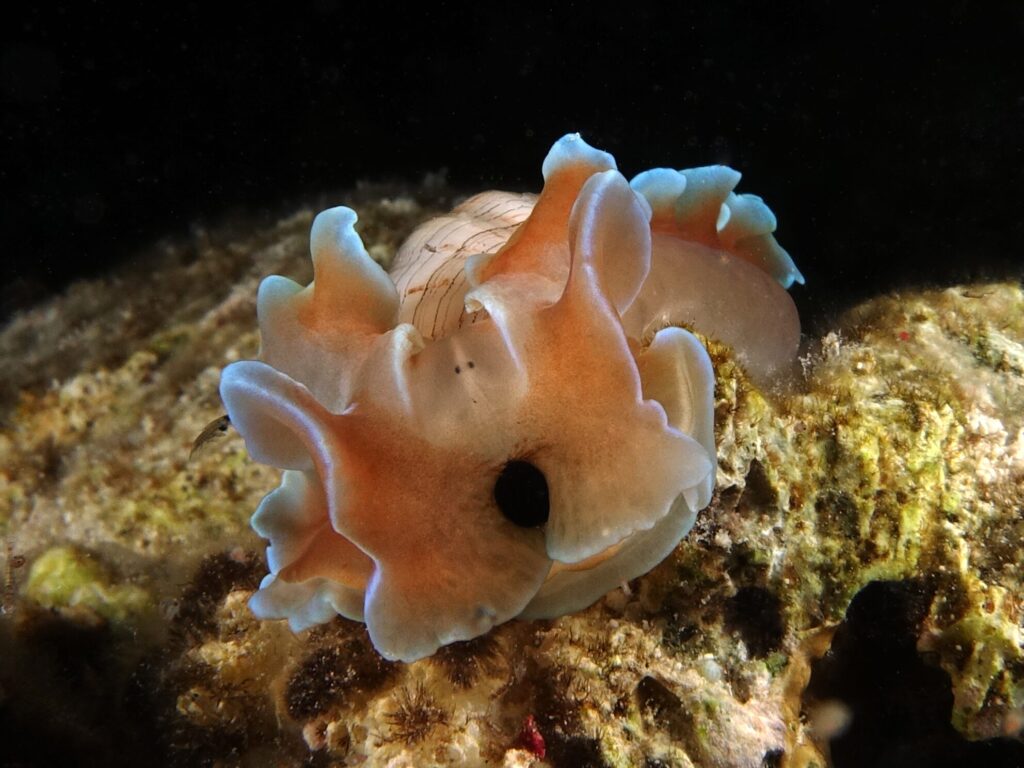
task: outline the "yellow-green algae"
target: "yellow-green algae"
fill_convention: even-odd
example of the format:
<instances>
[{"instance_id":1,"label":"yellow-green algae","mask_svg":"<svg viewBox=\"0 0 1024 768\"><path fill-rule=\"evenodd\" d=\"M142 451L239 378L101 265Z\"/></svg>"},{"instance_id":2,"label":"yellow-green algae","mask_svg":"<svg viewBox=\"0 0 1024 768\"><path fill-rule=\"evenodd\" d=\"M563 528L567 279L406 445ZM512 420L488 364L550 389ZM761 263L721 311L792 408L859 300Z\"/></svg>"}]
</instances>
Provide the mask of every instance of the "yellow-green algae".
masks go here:
<instances>
[{"instance_id":1,"label":"yellow-green algae","mask_svg":"<svg viewBox=\"0 0 1024 768\"><path fill-rule=\"evenodd\" d=\"M723 449L720 478L735 479L752 458L761 463L786 512L771 522L784 531L777 541L736 520L726 524L746 529L731 536L774 556L776 564L770 577L784 595L789 628L797 634L840 620L853 594L871 580L930 576L938 590L922 646L939 652L940 662L952 677L955 696L954 725L972 739L1002 735L1007 713L1024 705L1022 644L1019 564L1024 560L1024 383L1018 363L1024 346L1024 299L1019 285L999 284L881 297L850 312L837 330L827 335L810 365L807 393L778 398L775 411L740 379L720 382Z\"/></svg>"},{"instance_id":2,"label":"yellow-green algae","mask_svg":"<svg viewBox=\"0 0 1024 768\"><path fill-rule=\"evenodd\" d=\"M43 607L54 609L85 609L117 624L123 624L153 610L154 603L148 591L136 585L117 581L109 569L88 554L66 546L57 546L46 551L33 561L24 588L25 597Z\"/></svg>"},{"instance_id":3,"label":"yellow-green algae","mask_svg":"<svg viewBox=\"0 0 1024 768\"><path fill-rule=\"evenodd\" d=\"M516 744L525 716L534 715L549 746L548 765L593 758L610 765L641 765L649 757L669 766L759 766L766 753L784 753L792 765L824 764L801 719L800 693L806 683L808 652L840 622L853 594L872 579L926 578L936 592L919 644L952 676L955 726L972 739L1000 735L1024 702L1020 567L1024 554L1024 298L1019 284L982 285L884 296L852 310L803 358L803 371L787 387L764 391L746 377L725 348L711 344L717 374L716 417L719 465L716 496L690 535L660 567L586 611L551 622L512 622L495 630L469 685L438 658L381 669L359 625L340 620L296 638L281 624L254 621L245 607L245 589L216 594L213 613L198 628L180 629L181 617L192 615L187 586L200 556L213 551L260 551L246 521L262 495L276 485L276 474L249 461L239 439L218 440L189 462L190 441L221 411L215 392L220 368L256 351L254 299L259 278L273 272L308 281L308 210L243 238L197 237L195 258L169 264L160 278L181 289L186 307L160 322L126 320L112 295L125 290L117 281L74 291L62 301L103 308L95 322L124 354L89 357L72 373L36 352L41 367L55 372L53 385L25 385L0 432L0 530L12 556L28 559L27 569L6 568L9 593L57 608L80 604L124 626L140 620L132 607L157 603L175 641L163 675L174 712L195 740L178 748L215 758L219 734L242 734L250 754L282 764L301 764L305 750L323 751L332 764L367 759L369 765L538 764ZM385 259L424 210L402 198L360 208L370 252ZM52 307L11 324L0 350L11 350L63 315ZM779 604L779 633L734 610L743 594ZM442 712L420 729L401 726L420 689ZM144 313L146 289L141 281L130 312Z\"/></svg>"}]
</instances>

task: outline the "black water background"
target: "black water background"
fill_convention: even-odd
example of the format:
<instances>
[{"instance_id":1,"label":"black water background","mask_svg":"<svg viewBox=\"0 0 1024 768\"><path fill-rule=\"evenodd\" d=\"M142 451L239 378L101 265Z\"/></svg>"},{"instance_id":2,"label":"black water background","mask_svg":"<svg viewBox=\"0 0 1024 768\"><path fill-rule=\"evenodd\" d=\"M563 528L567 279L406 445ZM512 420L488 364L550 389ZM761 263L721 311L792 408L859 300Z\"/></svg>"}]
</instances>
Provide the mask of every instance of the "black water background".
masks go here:
<instances>
[{"instance_id":1,"label":"black water background","mask_svg":"<svg viewBox=\"0 0 1024 768\"><path fill-rule=\"evenodd\" d=\"M536 13L495 4L357 4L323 1L282 5L147 4L142 11L95 3L21 5L0 26L0 318L81 277L103 273L154 241L237 212L268 216L367 179L417 180L443 168L456 187L537 189L541 159L553 140L569 130L614 153L627 175L651 166L729 163L745 173L741 189L761 194L779 215L779 236L809 280L795 293L807 326L824 320L855 299L889 287L1019 275L1022 268L1024 136L1024 6L1013 2L877 3L693 3L669 13L642 2L599 13L589 4L564 3Z\"/></svg>"}]
</instances>

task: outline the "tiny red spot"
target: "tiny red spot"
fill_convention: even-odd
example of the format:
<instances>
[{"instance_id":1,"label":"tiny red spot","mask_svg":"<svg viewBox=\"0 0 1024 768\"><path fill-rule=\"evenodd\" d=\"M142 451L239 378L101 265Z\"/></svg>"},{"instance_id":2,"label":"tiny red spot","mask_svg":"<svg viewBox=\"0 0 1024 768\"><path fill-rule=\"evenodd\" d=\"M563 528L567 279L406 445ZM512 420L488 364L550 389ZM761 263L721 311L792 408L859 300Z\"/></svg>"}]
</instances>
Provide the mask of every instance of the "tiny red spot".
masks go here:
<instances>
[{"instance_id":1,"label":"tiny red spot","mask_svg":"<svg viewBox=\"0 0 1024 768\"><path fill-rule=\"evenodd\" d=\"M902 341L909 341L911 337L910 333L905 330L898 332L898 338Z\"/></svg>"},{"instance_id":2,"label":"tiny red spot","mask_svg":"<svg viewBox=\"0 0 1024 768\"><path fill-rule=\"evenodd\" d=\"M516 746L520 747L525 749L539 759L544 759L546 752L546 747L544 739L537 726L534 716L532 714L526 716L521 730L516 741Z\"/></svg>"}]
</instances>

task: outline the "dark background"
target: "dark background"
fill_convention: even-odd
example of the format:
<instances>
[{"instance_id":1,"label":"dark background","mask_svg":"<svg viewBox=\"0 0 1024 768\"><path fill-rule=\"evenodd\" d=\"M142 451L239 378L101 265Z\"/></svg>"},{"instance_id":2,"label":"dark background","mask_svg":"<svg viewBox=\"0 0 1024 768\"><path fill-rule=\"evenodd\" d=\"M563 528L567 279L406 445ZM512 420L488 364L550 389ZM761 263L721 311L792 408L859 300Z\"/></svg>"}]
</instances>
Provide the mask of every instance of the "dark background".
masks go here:
<instances>
[{"instance_id":1,"label":"dark background","mask_svg":"<svg viewBox=\"0 0 1024 768\"><path fill-rule=\"evenodd\" d=\"M0 34L1 317L82 275L98 274L157 240L239 211L266 217L363 180L418 179L443 167L458 188L539 188L541 159L555 138L579 130L590 143L613 153L627 176L654 165L685 167L724 161L745 173L739 189L762 195L779 217L778 236L809 280L794 295L812 326L858 297L894 286L1021 274L1024 230L1024 4L1012 2L860 3L789 3L693 2L669 15L641 2L598 13L593 3L565 3L537 12L501 4L360 5L325 1L213 10L212 3L153 3L132 11L87 2L21 9L6 17Z\"/></svg>"}]
</instances>

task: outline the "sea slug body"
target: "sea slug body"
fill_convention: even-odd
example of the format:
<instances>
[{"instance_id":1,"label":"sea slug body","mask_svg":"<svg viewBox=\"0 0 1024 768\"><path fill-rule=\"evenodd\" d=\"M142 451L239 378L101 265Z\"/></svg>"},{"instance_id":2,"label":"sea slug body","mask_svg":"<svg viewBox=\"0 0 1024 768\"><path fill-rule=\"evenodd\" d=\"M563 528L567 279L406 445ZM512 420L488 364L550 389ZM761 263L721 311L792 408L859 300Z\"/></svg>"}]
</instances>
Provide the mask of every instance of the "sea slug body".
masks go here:
<instances>
[{"instance_id":1,"label":"sea slug body","mask_svg":"<svg viewBox=\"0 0 1024 768\"><path fill-rule=\"evenodd\" d=\"M354 228L356 214L343 206L320 213L310 232L315 280L306 288L282 277L266 278L257 296L261 344L259 360L233 363L222 373L221 396L253 459L284 469L283 483L263 500L252 520L253 528L268 541L269 574L249 604L259 617L287 619L297 631L342 615L366 623L374 645L384 657L409 661L429 655L446 643L473 638L512 618L554 617L586 607L614 587L651 569L673 549L711 497L715 474L712 365L702 343L682 325L732 345L753 376L767 377L793 359L800 334L795 308L785 288L803 278L773 236L775 217L758 197L733 193L740 174L725 167L646 171L627 183L609 156L571 134L556 142L543 164L544 188L539 196L486 191L418 229L400 249L389 275L370 258Z\"/></svg>"}]
</instances>

